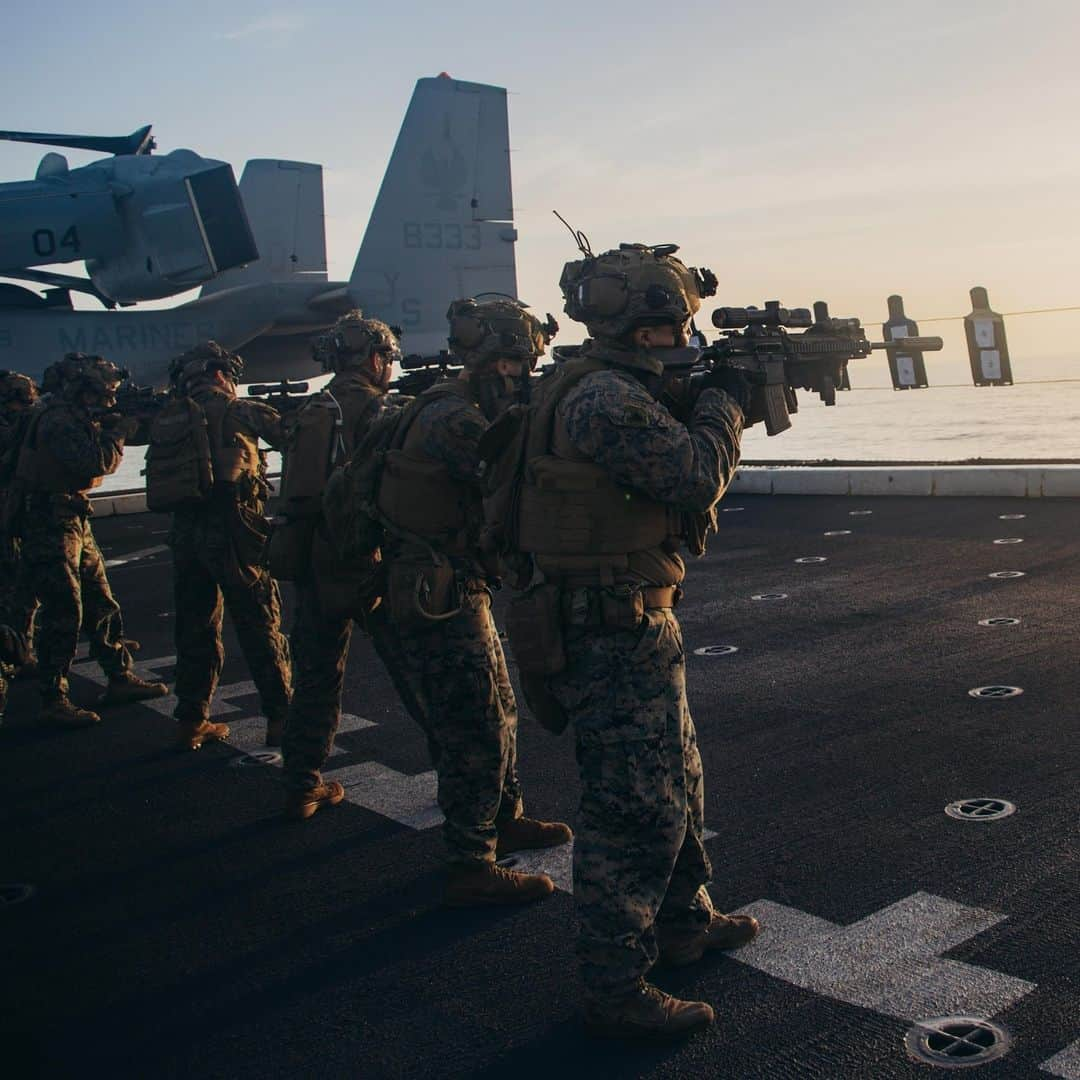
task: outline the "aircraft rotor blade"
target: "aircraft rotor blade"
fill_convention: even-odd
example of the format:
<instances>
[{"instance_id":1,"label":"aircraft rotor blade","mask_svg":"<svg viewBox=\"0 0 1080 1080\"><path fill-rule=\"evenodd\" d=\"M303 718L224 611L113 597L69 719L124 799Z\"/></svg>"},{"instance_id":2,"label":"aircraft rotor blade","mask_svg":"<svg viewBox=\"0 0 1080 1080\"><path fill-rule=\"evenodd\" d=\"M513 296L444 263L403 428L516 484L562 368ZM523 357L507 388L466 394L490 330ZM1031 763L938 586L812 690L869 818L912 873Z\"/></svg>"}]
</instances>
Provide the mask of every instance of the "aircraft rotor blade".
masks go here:
<instances>
[{"instance_id":1,"label":"aircraft rotor blade","mask_svg":"<svg viewBox=\"0 0 1080 1080\"><path fill-rule=\"evenodd\" d=\"M78 149L82 149L116 155L131 155L148 154L157 145L151 135L151 125L147 125L126 136L106 137L12 131L0 131L0 140L39 144Z\"/></svg>"}]
</instances>

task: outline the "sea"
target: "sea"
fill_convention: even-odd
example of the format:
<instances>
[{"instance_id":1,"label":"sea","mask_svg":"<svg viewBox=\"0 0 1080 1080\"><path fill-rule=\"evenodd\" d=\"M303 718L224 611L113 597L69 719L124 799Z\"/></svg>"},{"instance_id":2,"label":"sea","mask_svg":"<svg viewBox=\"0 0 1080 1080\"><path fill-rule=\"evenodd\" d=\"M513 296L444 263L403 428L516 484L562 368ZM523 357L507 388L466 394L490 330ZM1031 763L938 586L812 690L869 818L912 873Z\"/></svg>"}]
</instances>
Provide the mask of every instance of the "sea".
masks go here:
<instances>
[{"instance_id":1,"label":"sea","mask_svg":"<svg viewBox=\"0 0 1080 1080\"><path fill-rule=\"evenodd\" d=\"M837 405L828 408L812 392L798 391L799 407L789 430L770 438L759 424L745 431L742 444L743 462L971 463L1007 461L1080 463L1080 360L1062 357L1029 361L1013 358L1013 386L975 387L966 360L944 363L933 369L928 389L892 390L885 359L878 354L850 365L851 391L837 393ZM104 482L102 490L142 489L143 450L129 447L119 470ZM281 467L275 454L270 455L271 472ZM312 390L319 388L326 379L309 380Z\"/></svg>"}]
</instances>

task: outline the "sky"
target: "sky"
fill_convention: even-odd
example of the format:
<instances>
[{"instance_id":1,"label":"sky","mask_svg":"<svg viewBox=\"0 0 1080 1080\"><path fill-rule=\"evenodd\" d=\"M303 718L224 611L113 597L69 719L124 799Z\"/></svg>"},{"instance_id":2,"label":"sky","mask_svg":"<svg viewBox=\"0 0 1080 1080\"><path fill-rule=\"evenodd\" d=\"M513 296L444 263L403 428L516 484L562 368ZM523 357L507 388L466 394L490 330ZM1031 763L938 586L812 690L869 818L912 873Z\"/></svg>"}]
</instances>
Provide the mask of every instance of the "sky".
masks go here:
<instances>
[{"instance_id":1,"label":"sky","mask_svg":"<svg viewBox=\"0 0 1080 1080\"><path fill-rule=\"evenodd\" d=\"M970 285L985 285L998 312L1080 305L1080 141L1080 67L1075 61L1080 5L1065 0L876 2L763 0L753 4L620 2L430 2L192 3L164 6L118 0L104 6L60 0L50 5L20 5L5 14L0 127L120 135L152 121L161 151L184 146L241 168L248 157L283 157L324 164L330 277L347 279L415 79L440 73L508 87L520 295L540 311L562 312L557 283L562 264L575 254L569 234L550 212L556 207L601 250L623 241L677 242L687 263L711 266L721 282L717 302L739 306L776 298L793 307L827 298L834 313L882 321L885 295L901 292L914 319L966 313ZM1008 324L1012 354L1062 361L1074 355L1080 312L1015 319ZM0 181L30 178L44 148L0 147ZM961 356L959 324L925 325L924 332L945 334L949 350ZM584 333L564 321L566 342ZM75 151L72 166L94 157Z\"/></svg>"}]
</instances>

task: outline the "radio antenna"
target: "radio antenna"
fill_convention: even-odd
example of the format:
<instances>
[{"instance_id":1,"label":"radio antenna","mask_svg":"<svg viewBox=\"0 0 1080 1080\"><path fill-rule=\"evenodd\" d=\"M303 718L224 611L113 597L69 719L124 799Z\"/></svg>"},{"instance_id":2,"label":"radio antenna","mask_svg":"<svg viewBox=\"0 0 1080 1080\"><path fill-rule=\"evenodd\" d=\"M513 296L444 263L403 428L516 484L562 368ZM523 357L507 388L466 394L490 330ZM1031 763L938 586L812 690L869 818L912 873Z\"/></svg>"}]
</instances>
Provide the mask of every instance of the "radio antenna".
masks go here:
<instances>
[{"instance_id":1,"label":"radio antenna","mask_svg":"<svg viewBox=\"0 0 1080 1080\"><path fill-rule=\"evenodd\" d=\"M575 230L557 210L551 211L568 230L574 239L576 244L583 255L587 258L594 258L590 243L586 235L581 230Z\"/></svg>"}]
</instances>

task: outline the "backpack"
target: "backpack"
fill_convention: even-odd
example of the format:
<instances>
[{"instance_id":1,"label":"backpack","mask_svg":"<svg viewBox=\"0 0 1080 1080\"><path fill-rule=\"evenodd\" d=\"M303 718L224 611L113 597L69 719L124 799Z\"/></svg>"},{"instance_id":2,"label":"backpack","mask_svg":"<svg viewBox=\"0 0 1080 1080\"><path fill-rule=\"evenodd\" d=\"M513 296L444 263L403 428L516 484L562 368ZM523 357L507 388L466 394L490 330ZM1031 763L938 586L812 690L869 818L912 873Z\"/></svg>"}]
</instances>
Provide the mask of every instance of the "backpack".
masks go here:
<instances>
[{"instance_id":1,"label":"backpack","mask_svg":"<svg viewBox=\"0 0 1080 1080\"><path fill-rule=\"evenodd\" d=\"M313 546L322 511L322 499L328 476L343 454L341 406L330 393L325 391L310 398L289 421L283 451L283 472L277 514L272 521L273 527L267 551L270 573L277 580L298 581L306 578L312 567Z\"/></svg>"},{"instance_id":2,"label":"backpack","mask_svg":"<svg viewBox=\"0 0 1080 1080\"><path fill-rule=\"evenodd\" d=\"M402 530L393 528L379 509L379 493L387 452L402 449L411 425L424 407L455 391L444 383L434 386L411 400L404 408L385 414L373 422L347 462L332 473L327 483L322 502L323 518L334 546L342 560L374 558L382 546L388 529L402 536Z\"/></svg>"},{"instance_id":3,"label":"backpack","mask_svg":"<svg viewBox=\"0 0 1080 1080\"><path fill-rule=\"evenodd\" d=\"M147 508L155 512L170 512L204 503L210 496L215 481L206 415L202 407L190 397L180 397L172 400L160 411L151 424L145 466Z\"/></svg>"},{"instance_id":4,"label":"backpack","mask_svg":"<svg viewBox=\"0 0 1080 1080\"><path fill-rule=\"evenodd\" d=\"M378 490L386 452L399 442L398 435L404 436L403 420L414 409L411 404L404 409L382 416L373 422L347 462L334 470L327 481L322 501L323 520L338 554L345 561L371 559L383 544L384 528L377 507Z\"/></svg>"}]
</instances>

